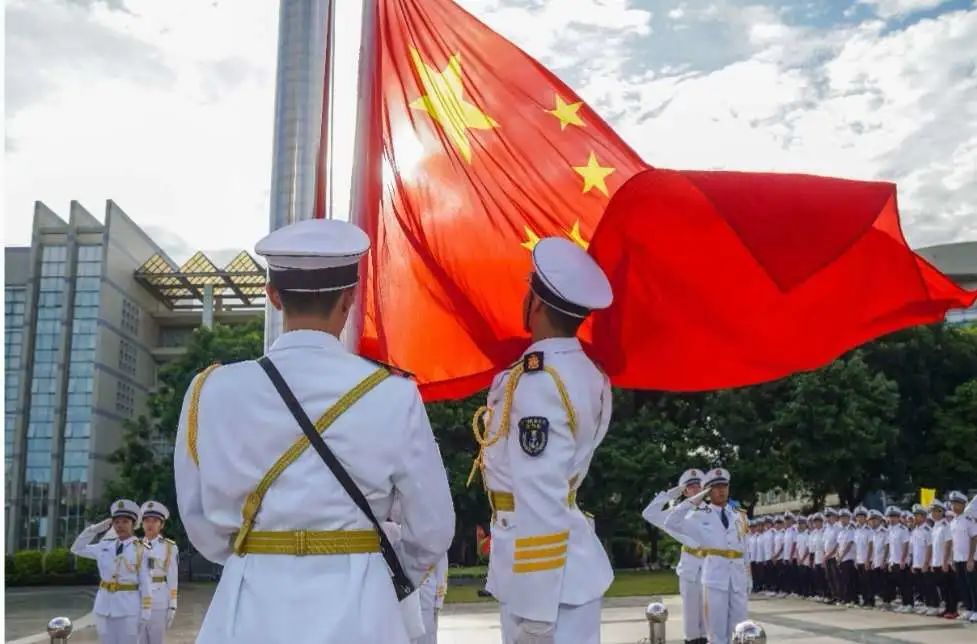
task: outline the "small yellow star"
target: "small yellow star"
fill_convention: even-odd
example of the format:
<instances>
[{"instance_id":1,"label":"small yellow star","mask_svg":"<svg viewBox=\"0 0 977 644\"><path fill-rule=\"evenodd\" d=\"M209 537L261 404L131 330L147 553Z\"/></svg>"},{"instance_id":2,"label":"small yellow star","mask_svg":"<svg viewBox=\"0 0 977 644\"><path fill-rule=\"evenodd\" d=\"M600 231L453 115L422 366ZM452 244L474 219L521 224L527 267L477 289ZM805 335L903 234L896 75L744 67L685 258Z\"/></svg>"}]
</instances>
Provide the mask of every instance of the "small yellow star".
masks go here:
<instances>
[{"instance_id":1,"label":"small yellow star","mask_svg":"<svg viewBox=\"0 0 977 644\"><path fill-rule=\"evenodd\" d=\"M568 104L559 95L555 95L555 109L546 111L560 120L561 131L565 130L568 125L574 125L582 127L586 126L577 113L583 103L579 102Z\"/></svg>"},{"instance_id":2,"label":"small yellow star","mask_svg":"<svg viewBox=\"0 0 977 644\"><path fill-rule=\"evenodd\" d=\"M605 178L614 172L616 168L610 167L604 167L600 165L594 152L591 152L586 166L576 166L572 168L584 178L584 184L582 192L587 193L595 187L606 196L610 195L605 182Z\"/></svg>"},{"instance_id":3,"label":"small yellow star","mask_svg":"<svg viewBox=\"0 0 977 644\"><path fill-rule=\"evenodd\" d=\"M576 220L570 230L565 231L565 232L569 239L577 244L586 251L589 246L589 242L584 239L581 233L579 220Z\"/></svg>"},{"instance_id":4,"label":"small yellow star","mask_svg":"<svg viewBox=\"0 0 977 644\"><path fill-rule=\"evenodd\" d=\"M524 226L524 230L528 239L520 245L528 250L532 251L537 243L540 241L540 237L531 229L527 226Z\"/></svg>"},{"instance_id":5,"label":"small yellow star","mask_svg":"<svg viewBox=\"0 0 977 644\"><path fill-rule=\"evenodd\" d=\"M424 63L416 49L411 48L411 58L425 94L409 103L411 108L426 112L440 125L449 139L466 161L470 162L472 153L471 143L467 134L467 129L487 130L498 127L498 123L476 106L465 99L461 73L460 55L452 55L445 69L440 72Z\"/></svg>"}]
</instances>

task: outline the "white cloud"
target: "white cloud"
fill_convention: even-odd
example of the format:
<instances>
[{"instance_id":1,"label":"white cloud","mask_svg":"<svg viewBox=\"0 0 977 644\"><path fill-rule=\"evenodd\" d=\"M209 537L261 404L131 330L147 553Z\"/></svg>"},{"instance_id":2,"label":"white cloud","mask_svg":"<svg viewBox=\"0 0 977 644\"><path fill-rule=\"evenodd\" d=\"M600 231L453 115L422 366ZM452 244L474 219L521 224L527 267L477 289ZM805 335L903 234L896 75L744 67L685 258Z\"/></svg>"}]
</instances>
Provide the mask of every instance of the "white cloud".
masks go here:
<instances>
[{"instance_id":1,"label":"white cloud","mask_svg":"<svg viewBox=\"0 0 977 644\"><path fill-rule=\"evenodd\" d=\"M936 8L943 4L949 2L949 0L859 0L857 4L871 5L879 16L885 18L890 18L904 16L922 11Z\"/></svg>"},{"instance_id":2,"label":"white cloud","mask_svg":"<svg viewBox=\"0 0 977 644\"><path fill-rule=\"evenodd\" d=\"M977 73L977 10L953 12L889 32L879 20L823 31L784 24L776 14L767 10L756 12L741 28L746 29L754 53L713 71L649 74L636 78L600 78L588 83L585 96L611 114L620 133L652 164L673 167L809 172L857 178L892 180L898 182L901 209L911 243L921 245L956 239L977 239Z\"/></svg>"},{"instance_id":3,"label":"white cloud","mask_svg":"<svg viewBox=\"0 0 977 644\"><path fill-rule=\"evenodd\" d=\"M40 0L19 1L8 5L8 93L5 215L6 243L27 243L33 200L41 200L65 216L71 198L100 215L106 198L113 199L142 225L160 227L202 248L249 248L267 226L272 128L277 3L203 3L192 0L128 0L121 11L101 3L78 4Z\"/></svg>"}]
</instances>

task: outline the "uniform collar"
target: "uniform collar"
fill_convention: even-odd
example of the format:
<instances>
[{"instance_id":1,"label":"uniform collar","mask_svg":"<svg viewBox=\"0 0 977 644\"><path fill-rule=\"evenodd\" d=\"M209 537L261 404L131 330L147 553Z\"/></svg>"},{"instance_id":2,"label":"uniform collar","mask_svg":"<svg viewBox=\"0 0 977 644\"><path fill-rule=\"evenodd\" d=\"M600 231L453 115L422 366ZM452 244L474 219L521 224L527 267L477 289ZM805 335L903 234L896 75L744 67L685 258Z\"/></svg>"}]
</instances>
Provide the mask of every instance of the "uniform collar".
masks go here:
<instances>
[{"instance_id":1,"label":"uniform collar","mask_svg":"<svg viewBox=\"0 0 977 644\"><path fill-rule=\"evenodd\" d=\"M582 347L578 338L574 337L556 337L552 338L547 338L533 343L522 353L523 357L528 354L534 352L538 352L565 353L577 351L582 351Z\"/></svg>"},{"instance_id":2,"label":"uniform collar","mask_svg":"<svg viewBox=\"0 0 977 644\"><path fill-rule=\"evenodd\" d=\"M288 349L303 348L313 348L340 351L344 351L345 349L336 336L325 332L312 330L296 330L283 333L273 344L270 351L279 351Z\"/></svg>"}]
</instances>

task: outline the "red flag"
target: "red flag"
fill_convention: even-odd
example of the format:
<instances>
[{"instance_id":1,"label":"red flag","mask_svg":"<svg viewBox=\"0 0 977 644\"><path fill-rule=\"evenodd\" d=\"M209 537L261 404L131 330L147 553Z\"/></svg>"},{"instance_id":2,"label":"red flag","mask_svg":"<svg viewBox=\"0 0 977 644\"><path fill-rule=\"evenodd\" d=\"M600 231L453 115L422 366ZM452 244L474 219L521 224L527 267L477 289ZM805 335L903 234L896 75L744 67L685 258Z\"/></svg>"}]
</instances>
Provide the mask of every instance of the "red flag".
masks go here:
<instances>
[{"instance_id":1,"label":"red flag","mask_svg":"<svg viewBox=\"0 0 977 644\"><path fill-rule=\"evenodd\" d=\"M377 0L376 72L368 122L381 124L374 143L383 172L380 214L364 224L373 241L364 283L361 352L414 372L426 400L466 396L487 385L494 372L513 361L529 342L521 324L521 300L526 291L532 245L540 236L565 235L585 247L601 221L593 253L612 278L617 304L596 319L595 354L621 386L684 390L748 384L823 364L845 350L889 330L939 318L946 309L966 301L963 293L907 249L899 231L893 186L795 176L650 170L616 134L553 74L449 0ZM601 222L610 199L626 181L645 169L617 196ZM584 325L583 340L589 340L591 325Z\"/></svg>"},{"instance_id":2,"label":"red flag","mask_svg":"<svg viewBox=\"0 0 977 644\"><path fill-rule=\"evenodd\" d=\"M899 227L894 184L794 175L724 172L694 172L657 169L640 172L615 194L595 235L590 251L610 276L616 297L612 308L595 316L594 347L598 359L619 386L673 390L703 390L757 383L825 365L845 351L878 336L907 326L940 321L949 308L970 306L977 296L960 288L908 248Z\"/></svg>"}]
</instances>

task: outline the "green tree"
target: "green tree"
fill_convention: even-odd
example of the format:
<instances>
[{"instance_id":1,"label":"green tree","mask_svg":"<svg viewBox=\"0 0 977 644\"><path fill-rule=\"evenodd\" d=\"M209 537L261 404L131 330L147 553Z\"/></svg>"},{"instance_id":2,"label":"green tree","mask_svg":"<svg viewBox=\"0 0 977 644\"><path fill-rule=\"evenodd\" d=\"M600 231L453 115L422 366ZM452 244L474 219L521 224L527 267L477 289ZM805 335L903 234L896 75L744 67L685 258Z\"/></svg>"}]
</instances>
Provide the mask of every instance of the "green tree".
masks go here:
<instances>
[{"instance_id":1,"label":"green tree","mask_svg":"<svg viewBox=\"0 0 977 644\"><path fill-rule=\"evenodd\" d=\"M900 398L895 421L900 430L898 442L887 459L886 486L890 492L906 492L922 486L929 487L934 476L938 476L937 455L943 450L933 436L937 415L945 400L963 383L977 377L977 329L970 327L939 325L916 327L895 333L864 346L860 352L873 370L880 371L897 384Z\"/></svg>"},{"instance_id":2,"label":"green tree","mask_svg":"<svg viewBox=\"0 0 977 644\"><path fill-rule=\"evenodd\" d=\"M977 379L972 379L958 386L936 413L936 420L931 436L932 446L921 459L921 467L926 473L926 486L944 490L956 488L977 480Z\"/></svg>"},{"instance_id":3,"label":"green tree","mask_svg":"<svg viewBox=\"0 0 977 644\"><path fill-rule=\"evenodd\" d=\"M106 486L106 504L119 497L131 498L139 502L152 498L161 501L170 509L171 517L165 531L184 548L188 545L177 509L171 449L160 453L153 444L172 442L175 438L185 393L196 374L215 362L225 364L259 357L263 350L263 322L255 321L244 325L215 325L213 329L200 328L194 332L185 353L159 369L158 378L159 385L148 400L149 414L127 423L121 447L110 456L110 461L118 466L117 477ZM101 515L100 508L92 508L93 515Z\"/></svg>"},{"instance_id":4,"label":"green tree","mask_svg":"<svg viewBox=\"0 0 977 644\"><path fill-rule=\"evenodd\" d=\"M774 424L784 441L783 454L799 484L811 492L817 506L831 492L837 492L843 505L850 506L861 501L865 494L883 482L887 458L898 440L898 429L894 422L899 400L896 384L880 373L874 373L857 352L818 371L794 376L791 380L789 398L779 408Z\"/></svg>"}]
</instances>

